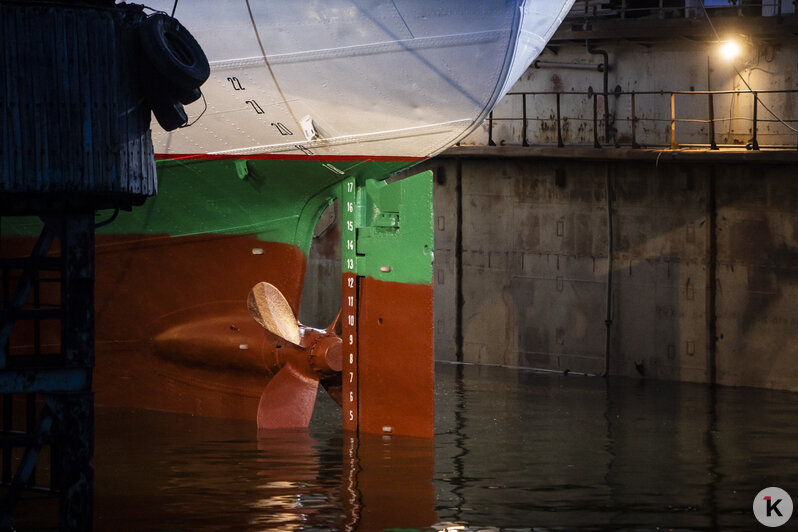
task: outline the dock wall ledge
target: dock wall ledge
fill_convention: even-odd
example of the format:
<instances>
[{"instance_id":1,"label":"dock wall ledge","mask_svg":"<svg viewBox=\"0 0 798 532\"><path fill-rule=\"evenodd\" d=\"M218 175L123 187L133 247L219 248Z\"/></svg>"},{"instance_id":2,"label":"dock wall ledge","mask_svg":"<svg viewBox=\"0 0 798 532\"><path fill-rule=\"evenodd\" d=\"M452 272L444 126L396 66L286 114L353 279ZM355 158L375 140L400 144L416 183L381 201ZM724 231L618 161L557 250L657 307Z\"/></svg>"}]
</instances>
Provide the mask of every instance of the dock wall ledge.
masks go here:
<instances>
[{"instance_id":1,"label":"dock wall ledge","mask_svg":"<svg viewBox=\"0 0 798 532\"><path fill-rule=\"evenodd\" d=\"M755 151L743 148L725 148L721 150L699 149L655 149L633 148L548 147L532 146L528 147L518 146L457 146L447 149L438 156L439 159L450 157L468 159L481 158L524 159L565 159L589 161L650 161L662 163L670 162L687 163L726 163L785 164L798 162L798 149L768 149Z\"/></svg>"}]
</instances>

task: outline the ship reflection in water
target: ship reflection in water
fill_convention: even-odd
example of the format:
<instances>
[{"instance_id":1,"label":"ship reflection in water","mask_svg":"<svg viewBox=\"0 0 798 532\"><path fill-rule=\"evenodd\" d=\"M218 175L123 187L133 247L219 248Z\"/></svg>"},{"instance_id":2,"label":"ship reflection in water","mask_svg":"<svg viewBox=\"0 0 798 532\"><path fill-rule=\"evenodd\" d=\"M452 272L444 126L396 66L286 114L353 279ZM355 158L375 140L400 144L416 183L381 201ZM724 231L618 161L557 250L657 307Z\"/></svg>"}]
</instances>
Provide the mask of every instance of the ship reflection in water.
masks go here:
<instances>
[{"instance_id":1,"label":"ship reflection in water","mask_svg":"<svg viewBox=\"0 0 798 532\"><path fill-rule=\"evenodd\" d=\"M438 364L435 442L392 436L352 438L340 433L340 410L325 396L320 397L310 431L255 434L252 423L139 411L98 408L96 452L96 530L122 530L308 530L457 529L461 524L469 529L626 528L642 529L747 530L758 526L751 511L754 494L767 486L778 486L798 495L798 394L749 389L711 388L697 385L540 374L524 371Z\"/></svg>"}]
</instances>

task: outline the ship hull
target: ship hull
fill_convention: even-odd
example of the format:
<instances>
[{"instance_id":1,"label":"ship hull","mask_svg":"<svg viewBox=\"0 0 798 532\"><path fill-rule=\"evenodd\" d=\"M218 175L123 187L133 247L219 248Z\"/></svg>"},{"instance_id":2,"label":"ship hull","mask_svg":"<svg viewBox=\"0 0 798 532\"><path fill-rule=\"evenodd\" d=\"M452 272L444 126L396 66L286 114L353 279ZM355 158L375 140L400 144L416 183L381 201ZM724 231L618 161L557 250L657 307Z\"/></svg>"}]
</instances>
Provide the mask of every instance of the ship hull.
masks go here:
<instances>
[{"instance_id":1,"label":"ship hull","mask_svg":"<svg viewBox=\"0 0 798 532\"><path fill-rule=\"evenodd\" d=\"M98 405L128 406L217 417L255 419L260 393L279 368L279 361L275 359L267 333L250 317L246 305L246 295L259 280L268 279L282 290L293 307L298 310L306 265L306 256L298 247L284 243L264 242L250 235L203 235L173 238L166 235L101 235L97 240L95 292L96 296L95 361L94 388ZM42 353L57 353L60 349L60 330L57 321L18 322L10 338L12 356L32 354L36 348ZM3 254L10 256L24 256L33 245L33 239L20 237L4 239ZM60 296L57 284L44 281L37 295L42 306L57 306ZM184 345L178 349L169 349L170 344L159 340L165 337Z\"/></svg>"},{"instance_id":2,"label":"ship hull","mask_svg":"<svg viewBox=\"0 0 798 532\"><path fill-rule=\"evenodd\" d=\"M473 131L543 47L572 3L492 0L330 0L325 2L284 0L262 2L198 0L179 7L175 15L193 33L209 57L211 77L202 87L203 98L186 108L194 124L168 133L153 124L152 138L158 164L158 194L130 212L98 213L98 221L113 217L112 223L97 229L96 266L96 390L98 403L228 417L255 419L260 393L281 366L273 353L280 339L264 331L249 317L246 306L247 291L262 280L275 285L298 315L310 247L320 215L340 194L340 183L348 178L362 191L368 182L385 179L449 147ZM363 366L373 378L363 384L364 400L378 402L391 383L411 383L432 393L432 280L430 275L393 281L367 276L361 284L370 300L364 301L364 348L381 354ZM12 353L58 350L60 330L52 324L17 325L11 339ZM2 256L26 256L39 230L39 220L19 218L2 226ZM410 400L396 430L429 437L432 433L432 400L414 403L397 385L395 401ZM363 417L371 432L381 431L384 413L377 407ZM56 305L60 296L42 286L40 302ZM431 251L431 190L424 214L430 217L429 242L420 247ZM163 0L152 6L170 12L174 2ZM408 352L420 361L399 363Z\"/></svg>"},{"instance_id":3,"label":"ship hull","mask_svg":"<svg viewBox=\"0 0 798 532\"><path fill-rule=\"evenodd\" d=\"M169 132L153 127L155 153L175 157L291 155L312 157L371 156L430 157L457 142L478 126L545 45L566 14L573 1L535 2L528 0L344 0L312 1L278 0L266 2L196 0L174 13L202 45L210 64L210 79L201 87L205 98L188 106L189 117L203 116L195 126ZM152 7L169 13L174 6L172 0L158 0Z\"/></svg>"}]
</instances>

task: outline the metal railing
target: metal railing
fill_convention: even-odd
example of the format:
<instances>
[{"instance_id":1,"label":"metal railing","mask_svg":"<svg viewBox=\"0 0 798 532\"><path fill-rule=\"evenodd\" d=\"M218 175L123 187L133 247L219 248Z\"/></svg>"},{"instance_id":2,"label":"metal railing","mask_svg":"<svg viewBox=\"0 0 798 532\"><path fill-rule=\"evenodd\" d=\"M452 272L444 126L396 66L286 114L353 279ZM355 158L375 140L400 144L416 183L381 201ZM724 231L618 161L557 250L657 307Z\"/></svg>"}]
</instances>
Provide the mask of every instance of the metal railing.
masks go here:
<instances>
[{"instance_id":1,"label":"metal railing","mask_svg":"<svg viewBox=\"0 0 798 532\"><path fill-rule=\"evenodd\" d=\"M537 92L509 92L504 102L505 106L514 103L508 98L521 98L521 116L497 117L495 108L487 118L488 145L495 146L495 131L498 123L509 122L521 125L521 146L553 144L529 137L530 123L537 122L546 125L545 130L549 132L553 121L556 132L556 146L589 146L589 141L574 139L566 142L563 125L576 122L583 126L590 124L592 128L592 145L596 148L609 145L615 146L648 147L708 147L714 150L730 146L738 148L743 145L752 150L759 150L762 145L760 138L763 125L780 127L781 132L775 133L769 130L768 135L783 140L767 147L798 149L798 119L780 117L769 112L770 108L763 102L762 95L781 95L798 94L798 89L750 91L746 90L704 91L636 91L626 92L618 90L605 94L590 90L581 92L547 91ZM750 97L750 116L734 116L731 108L728 116L716 117L716 98L725 96L732 98ZM677 104L681 98L706 98L706 117L678 118ZM653 142L651 137L658 134L648 133L645 139L639 138L639 130L644 124L669 125L669 142ZM562 116L563 99L580 98L575 107L592 108L592 116ZM656 111L653 116L638 111L640 97L668 98L668 113L663 112L662 104L646 107ZM706 125L706 131L699 134L693 131L689 134L691 142L679 142L679 124L693 124ZM716 127L717 123L730 123L730 129L726 141L733 137L738 141L723 146L717 142ZM551 98L549 105L543 110L538 106L534 115L529 114L529 98ZM751 124L746 132L732 131L731 124L737 120ZM627 117L619 117L617 111L624 99L628 99L629 113ZM694 104L685 107L691 112L696 112ZM625 123L624 135L619 135L619 128ZM615 110L612 114L608 112L611 103ZM750 135L744 143L738 138ZM604 116L600 116L599 108L600 101ZM782 139L795 138L790 143ZM705 141L696 142L702 135ZM762 112L767 113L763 119Z\"/></svg>"},{"instance_id":2,"label":"metal railing","mask_svg":"<svg viewBox=\"0 0 798 532\"><path fill-rule=\"evenodd\" d=\"M781 17L784 13L783 0L758 1L736 0L732 1L716 0L703 0L703 6L700 0L659 0L656 5L648 5L642 6L634 0L577 0L565 20L569 23L618 18L622 19L633 18L701 18L705 16L705 10L711 15L727 13L736 16L774 16Z\"/></svg>"}]
</instances>

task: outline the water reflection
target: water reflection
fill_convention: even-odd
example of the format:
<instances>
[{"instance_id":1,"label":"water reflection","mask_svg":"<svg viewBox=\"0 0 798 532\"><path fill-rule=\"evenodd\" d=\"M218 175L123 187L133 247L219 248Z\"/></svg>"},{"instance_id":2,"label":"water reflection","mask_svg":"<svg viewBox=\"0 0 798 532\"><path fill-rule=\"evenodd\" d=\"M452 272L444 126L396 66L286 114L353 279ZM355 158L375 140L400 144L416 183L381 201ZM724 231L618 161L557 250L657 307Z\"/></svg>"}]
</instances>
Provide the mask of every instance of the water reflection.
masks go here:
<instances>
[{"instance_id":1,"label":"water reflection","mask_svg":"<svg viewBox=\"0 0 798 532\"><path fill-rule=\"evenodd\" d=\"M102 409L98 414L97 485L97 530L380 530L391 527L425 529L436 522L435 493L431 480L434 474L434 441L394 436L364 436L359 438L341 434L340 428L324 423L310 431L262 431L256 435L250 423L196 418L189 416L148 412Z\"/></svg>"},{"instance_id":2,"label":"water reflection","mask_svg":"<svg viewBox=\"0 0 798 532\"><path fill-rule=\"evenodd\" d=\"M382 530L388 528L416 529L429 527L437 521L435 509L435 492L431 480L434 474L434 441L407 437L362 435L358 438L347 437L350 448L356 448L353 459L345 453L344 466L347 475L343 488L349 494L355 493L359 494L358 505L352 507L353 520L347 530Z\"/></svg>"},{"instance_id":3,"label":"water reflection","mask_svg":"<svg viewBox=\"0 0 798 532\"><path fill-rule=\"evenodd\" d=\"M338 407L321 397L310 431L256 433L251 423L120 409L98 409L96 468L96 530L326 530L441 529L458 526L522 529L538 528L748 530L757 526L750 509L754 494L772 484L798 494L798 422L798 394L760 390L719 388L638 380L567 377L501 369L442 365L437 368L436 441L376 436L356 438L341 433Z\"/></svg>"},{"instance_id":4,"label":"water reflection","mask_svg":"<svg viewBox=\"0 0 798 532\"><path fill-rule=\"evenodd\" d=\"M465 461L469 451L466 445L467 437L465 431L465 414L467 406L465 393L464 372L465 367L459 364L455 368L455 390L454 427L455 433L454 446L458 452L452 457L454 469L454 474L453 478L460 479L465 479ZM462 491L464 486L462 482L458 481L453 484L452 492L457 497L455 507L454 518L458 521L462 519L462 513L465 500Z\"/></svg>"},{"instance_id":5,"label":"water reflection","mask_svg":"<svg viewBox=\"0 0 798 532\"><path fill-rule=\"evenodd\" d=\"M249 529L261 530L280 529L289 531L301 529L303 523L313 522L319 514L337 506L336 489L340 476L340 469L335 467L335 455L323 450L337 448L341 443L331 440L321 445L305 430L286 430L282 431L260 431L257 436L257 453L255 457L256 468L254 472L256 479L254 498L247 506L252 510ZM322 468L323 458L327 463Z\"/></svg>"},{"instance_id":6,"label":"water reflection","mask_svg":"<svg viewBox=\"0 0 798 532\"><path fill-rule=\"evenodd\" d=\"M443 520L473 525L601 528L674 528L700 530L734 529L747 530L757 525L750 510L754 494L768 485L796 486L798 399L796 394L749 389L720 388L629 379L601 379L556 376L489 368L439 367L436 474L439 518Z\"/></svg>"}]
</instances>

